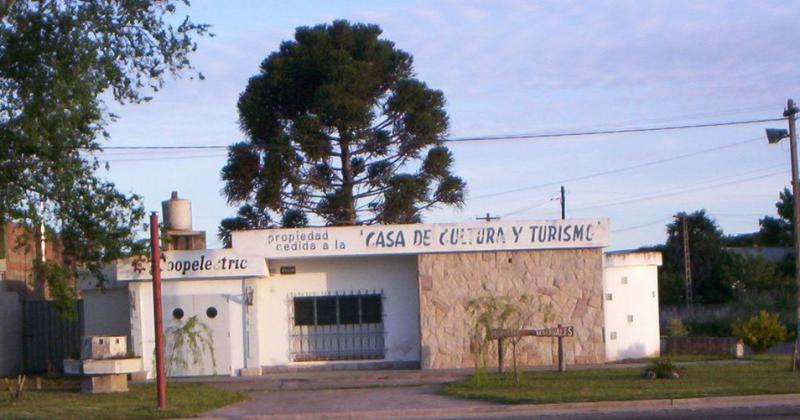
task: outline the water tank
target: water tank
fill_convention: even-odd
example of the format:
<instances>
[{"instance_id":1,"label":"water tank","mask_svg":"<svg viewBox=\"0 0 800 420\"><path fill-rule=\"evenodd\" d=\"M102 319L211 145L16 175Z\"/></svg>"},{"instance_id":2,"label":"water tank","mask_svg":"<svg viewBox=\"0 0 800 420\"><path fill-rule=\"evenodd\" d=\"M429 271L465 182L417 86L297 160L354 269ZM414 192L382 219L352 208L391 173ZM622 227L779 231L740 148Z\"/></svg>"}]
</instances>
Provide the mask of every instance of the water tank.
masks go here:
<instances>
[{"instance_id":1,"label":"water tank","mask_svg":"<svg viewBox=\"0 0 800 420\"><path fill-rule=\"evenodd\" d=\"M164 223L167 229L172 230L192 230L192 221L191 200L178 198L178 191L173 191L170 199L162 202L162 207L164 218Z\"/></svg>"}]
</instances>

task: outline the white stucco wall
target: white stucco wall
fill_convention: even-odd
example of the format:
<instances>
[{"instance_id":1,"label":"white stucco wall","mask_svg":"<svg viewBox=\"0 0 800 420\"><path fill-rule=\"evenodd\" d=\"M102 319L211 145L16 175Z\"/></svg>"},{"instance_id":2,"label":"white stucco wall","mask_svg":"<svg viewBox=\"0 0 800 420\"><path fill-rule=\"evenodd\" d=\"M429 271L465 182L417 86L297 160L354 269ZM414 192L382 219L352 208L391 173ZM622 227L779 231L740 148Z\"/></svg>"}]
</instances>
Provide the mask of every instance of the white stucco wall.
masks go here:
<instances>
[{"instance_id":1,"label":"white stucco wall","mask_svg":"<svg viewBox=\"0 0 800 420\"><path fill-rule=\"evenodd\" d=\"M604 330L606 355L606 361L659 356L660 351L659 308L658 301L658 267L661 263L661 254L657 252L626 252L604 254L603 299L605 326Z\"/></svg>"},{"instance_id":2,"label":"white stucco wall","mask_svg":"<svg viewBox=\"0 0 800 420\"><path fill-rule=\"evenodd\" d=\"M290 300L294 294L329 294L356 291L383 291L385 298L383 302L386 353L384 361L419 361L419 299L416 256L373 256L375 257L269 260L270 277L261 282L257 291L259 348L261 353L260 362L262 366L278 366L290 364L289 344L290 326ZM296 275L279 275L280 266L295 266Z\"/></svg>"},{"instance_id":3,"label":"white stucco wall","mask_svg":"<svg viewBox=\"0 0 800 420\"><path fill-rule=\"evenodd\" d=\"M239 278L234 279L204 280L186 280L164 281L162 285L162 300L172 296L223 296L227 298L227 308L219 308L229 312L229 323L230 341L229 355L231 375L236 375L241 368L245 367L245 350L246 346L243 329L245 314L243 303L243 285L246 280ZM136 355L143 358L143 368L147 373L147 378L153 378L154 358L154 328L152 282L130 282L129 287L131 298L135 303L131 305L131 338L133 350ZM166 309L163 315L165 324L169 321L172 315ZM226 349L217 348L217 353Z\"/></svg>"}]
</instances>

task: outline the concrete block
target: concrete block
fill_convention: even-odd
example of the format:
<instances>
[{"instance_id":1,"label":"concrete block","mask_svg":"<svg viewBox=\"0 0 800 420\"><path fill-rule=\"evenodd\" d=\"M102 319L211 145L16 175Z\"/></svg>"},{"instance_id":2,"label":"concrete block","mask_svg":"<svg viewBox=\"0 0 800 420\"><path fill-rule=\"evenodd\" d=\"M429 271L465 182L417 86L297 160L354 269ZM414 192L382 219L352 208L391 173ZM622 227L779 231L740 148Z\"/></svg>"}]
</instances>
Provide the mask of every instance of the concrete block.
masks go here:
<instances>
[{"instance_id":1,"label":"concrete block","mask_svg":"<svg viewBox=\"0 0 800 420\"><path fill-rule=\"evenodd\" d=\"M124 357L127 352L127 338L124 336L84 336L82 340L81 359L85 360L90 359L107 359L120 357Z\"/></svg>"},{"instance_id":2,"label":"concrete block","mask_svg":"<svg viewBox=\"0 0 800 420\"><path fill-rule=\"evenodd\" d=\"M142 371L142 358L126 358L124 359L88 360L83 360L83 373L87 375L116 374L124 374Z\"/></svg>"},{"instance_id":3,"label":"concrete block","mask_svg":"<svg viewBox=\"0 0 800 420\"><path fill-rule=\"evenodd\" d=\"M83 376L81 384L81 393L92 394L120 392L124 392L128 391L127 374L113 374L115 375Z\"/></svg>"},{"instance_id":4,"label":"concrete block","mask_svg":"<svg viewBox=\"0 0 800 420\"><path fill-rule=\"evenodd\" d=\"M255 367L253 368L243 368L239 370L239 375L245 377L250 377L261 376L261 368L259 367Z\"/></svg>"},{"instance_id":5,"label":"concrete block","mask_svg":"<svg viewBox=\"0 0 800 420\"><path fill-rule=\"evenodd\" d=\"M134 372L130 373L130 378L132 381L139 382L148 380L147 376L147 372L145 371L136 371L138 372Z\"/></svg>"}]
</instances>

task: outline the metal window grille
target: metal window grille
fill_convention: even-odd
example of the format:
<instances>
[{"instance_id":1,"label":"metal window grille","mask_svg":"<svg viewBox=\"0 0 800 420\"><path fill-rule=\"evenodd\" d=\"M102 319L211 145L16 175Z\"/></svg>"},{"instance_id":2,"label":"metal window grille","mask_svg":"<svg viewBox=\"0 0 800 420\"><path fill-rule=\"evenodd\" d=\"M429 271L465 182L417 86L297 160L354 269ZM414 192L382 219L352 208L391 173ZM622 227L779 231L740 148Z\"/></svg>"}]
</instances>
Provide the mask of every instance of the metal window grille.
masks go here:
<instances>
[{"instance_id":1,"label":"metal window grille","mask_svg":"<svg viewBox=\"0 0 800 420\"><path fill-rule=\"evenodd\" d=\"M385 338L383 304L385 298L382 291L352 291L348 293L342 293L319 295L300 295L292 296L288 303L290 314L290 354L293 361L322 361L384 359L385 355Z\"/></svg>"}]
</instances>

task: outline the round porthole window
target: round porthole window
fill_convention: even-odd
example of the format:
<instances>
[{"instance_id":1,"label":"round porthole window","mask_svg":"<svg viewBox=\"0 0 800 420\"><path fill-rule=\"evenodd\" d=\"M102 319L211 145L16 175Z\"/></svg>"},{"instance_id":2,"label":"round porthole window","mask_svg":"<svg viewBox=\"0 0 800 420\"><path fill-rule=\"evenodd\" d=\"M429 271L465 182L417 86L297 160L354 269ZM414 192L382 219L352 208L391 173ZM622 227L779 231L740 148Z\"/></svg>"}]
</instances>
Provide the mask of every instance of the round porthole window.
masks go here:
<instances>
[{"instance_id":1,"label":"round porthole window","mask_svg":"<svg viewBox=\"0 0 800 420\"><path fill-rule=\"evenodd\" d=\"M184 311L180 308L175 308L172 313L172 315L174 318L179 320L183 318L184 316Z\"/></svg>"},{"instance_id":2,"label":"round porthole window","mask_svg":"<svg viewBox=\"0 0 800 420\"><path fill-rule=\"evenodd\" d=\"M214 307L208 307L206 311L206 315L210 318L215 318L218 314L218 312L216 308Z\"/></svg>"}]
</instances>

